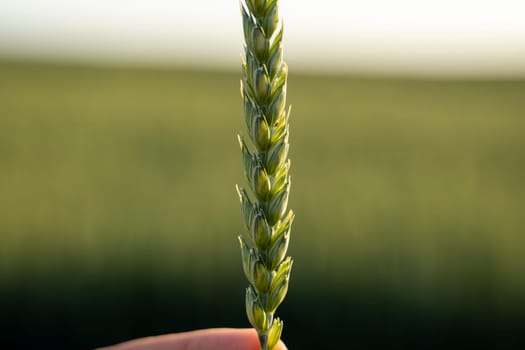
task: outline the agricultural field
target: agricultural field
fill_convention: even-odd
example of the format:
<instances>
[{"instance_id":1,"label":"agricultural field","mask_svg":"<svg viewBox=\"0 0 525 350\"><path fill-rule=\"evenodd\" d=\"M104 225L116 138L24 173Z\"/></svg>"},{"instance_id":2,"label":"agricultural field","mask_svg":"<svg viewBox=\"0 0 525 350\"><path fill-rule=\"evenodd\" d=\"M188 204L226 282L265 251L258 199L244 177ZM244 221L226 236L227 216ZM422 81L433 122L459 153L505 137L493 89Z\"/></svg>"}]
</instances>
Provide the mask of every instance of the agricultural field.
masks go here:
<instances>
[{"instance_id":1,"label":"agricultural field","mask_svg":"<svg viewBox=\"0 0 525 350\"><path fill-rule=\"evenodd\" d=\"M50 63L0 61L0 314L0 323L7 343L27 348L91 348L140 336L208 327L248 327L244 309L244 279L236 237L243 229L234 184L244 182L236 133L244 132L239 87L240 72L109 67ZM525 80L453 80L392 77L303 75L290 71L288 101L293 105L290 136L292 168L291 207L296 214L289 251L295 261L288 296L278 312L285 322L283 340L293 349L325 346L363 348L437 348L444 344L497 344L500 350L525 343L521 333L525 320Z\"/></svg>"}]
</instances>

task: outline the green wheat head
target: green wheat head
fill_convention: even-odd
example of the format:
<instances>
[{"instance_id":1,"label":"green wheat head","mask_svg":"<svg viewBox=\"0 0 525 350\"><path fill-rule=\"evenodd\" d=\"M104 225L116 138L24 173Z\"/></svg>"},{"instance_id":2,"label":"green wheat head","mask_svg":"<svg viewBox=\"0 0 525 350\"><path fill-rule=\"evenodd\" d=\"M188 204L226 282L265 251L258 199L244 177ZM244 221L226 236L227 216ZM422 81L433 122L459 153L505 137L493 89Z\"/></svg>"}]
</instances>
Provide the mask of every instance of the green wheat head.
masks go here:
<instances>
[{"instance_id":1,"label":"green wheat head","mask_svg":"<svg viewBox=\"0 0 525 350\"><path fill-rule=\"evenodd\" d=\"M290 162L287 157L289 148L288 139L289 131L288 120L291 109L285 110L286 100L287 66L283 59L282 41L283 31L282 22L278 14L278 0L246 0L241 3L245 44L242 66L243 70L241 89L248 140L239 136L245 175L251 191L251 196L246 189L237 188L240 199L243 219L249 234L239 236L244 272L250 284L246 292L246 309L249 321L257 331L262 350L270 350L274 348L281 336L283 324L279 318L274 318L275 309L282 303L287 291L292 260L286 256L291 226L294 216L291 210L287 212L287 206L290 188Z\"/></svg>"}]
</instances>

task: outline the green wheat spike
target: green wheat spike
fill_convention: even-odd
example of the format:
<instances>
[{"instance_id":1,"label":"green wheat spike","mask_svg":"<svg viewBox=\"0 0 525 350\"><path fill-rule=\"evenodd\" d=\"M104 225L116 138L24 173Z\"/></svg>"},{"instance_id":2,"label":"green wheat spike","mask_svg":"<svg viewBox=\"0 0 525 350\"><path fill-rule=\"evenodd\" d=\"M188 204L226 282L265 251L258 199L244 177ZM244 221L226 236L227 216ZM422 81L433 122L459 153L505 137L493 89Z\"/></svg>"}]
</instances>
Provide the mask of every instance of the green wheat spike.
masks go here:
<instances>
[{"instance_id":1,"label":"green wheat spike","mask_svg":"<svg viewBox=\"0 0 525 350\"><path fill-rule=\"evenodd\" d=\"M291 109L285 110L288 66L283 60L282 40L283 32L283 25L278 13L278 0L241 0L241 7L245 44L242 65L241 95L243 99L247 138L239 136L243 166L249 189L237 188L240 199L243 219L248 234L239 236L244 272L250 284L246 292L246 312L251 325L256 329L262 350L270 350L274 348L281 336L283 324L279 318L274 318L275 311L283 300L287 292L292 260L286 256L294 213L287 210L288 199L290 190L290 162L288 158L289 117Z\"/></svg>"}]
</instances>

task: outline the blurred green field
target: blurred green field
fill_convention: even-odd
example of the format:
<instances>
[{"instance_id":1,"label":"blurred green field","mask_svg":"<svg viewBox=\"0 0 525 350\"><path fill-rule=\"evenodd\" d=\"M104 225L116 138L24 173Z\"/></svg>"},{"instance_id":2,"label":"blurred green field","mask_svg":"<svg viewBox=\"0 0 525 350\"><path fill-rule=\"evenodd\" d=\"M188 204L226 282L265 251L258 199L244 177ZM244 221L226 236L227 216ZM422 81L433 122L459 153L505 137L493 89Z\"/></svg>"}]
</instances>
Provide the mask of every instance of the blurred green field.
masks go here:
<instances>
[{"instance_id":1,"label":"blurred green field","mask_svg":"<svg viewBox=\"0 0 525 350\"><path fill-rule=\"evenodd\" d=\"M289 297L283 306L288 314L301 314L299 301L380 293L424 307L432 316L446 310L491 310L503 315L525 307L525 81L466 81L363 77L298 76L291 71L288 100L293 106L291 124L292 189L290 206L297 213L289 252L295 260ZM79 285L111 275L128 274L145 277L158 293L167 293L172 282L183 283L198 298L210 298L210 292L231 285L239 289L240 318L244 282L236 237L243 230L234 185L243 181L236 135L243 125L238 83L241 74L227 72L113 68L0 61L0 280L3 290L18 291L75 281Z\"/></svg>"}]
</instances>

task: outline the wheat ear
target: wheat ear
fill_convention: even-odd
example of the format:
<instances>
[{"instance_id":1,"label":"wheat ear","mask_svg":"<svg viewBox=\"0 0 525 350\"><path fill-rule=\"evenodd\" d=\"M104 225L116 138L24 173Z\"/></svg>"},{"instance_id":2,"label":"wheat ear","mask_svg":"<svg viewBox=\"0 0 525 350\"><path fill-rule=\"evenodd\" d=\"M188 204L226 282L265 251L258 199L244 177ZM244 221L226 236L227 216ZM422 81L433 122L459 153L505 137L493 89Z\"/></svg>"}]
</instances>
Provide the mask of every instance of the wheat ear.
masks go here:
<instances>
[{"instance_id":1,"label":"wheat ear","mask_svg":"<svg viewBox=\"0 0 525 350\"><path fill-rule=\"evenodd\" d=\"M285 110L288 65L283 61L282 39L283 27L278 12L278 0L246 0L241 2L245 45L242 63L243 75L241 82L241 92L248 138L239 137L244 170L252 196L247 190L237 187L240 199L243 218L248 234L239 236L244 272L250 284L246 291L246 312L251 325L256 329L262 350L270 350L274 348L281 336L283 324L279 318L274 318L275 310L282 302L287 292L292 260L286 256L291 226L294 216L291 210L287 212L287 206L290 188L288 149L288 139L289 131L288 120L291 109Z\"/></svg>"}]
</instances>

